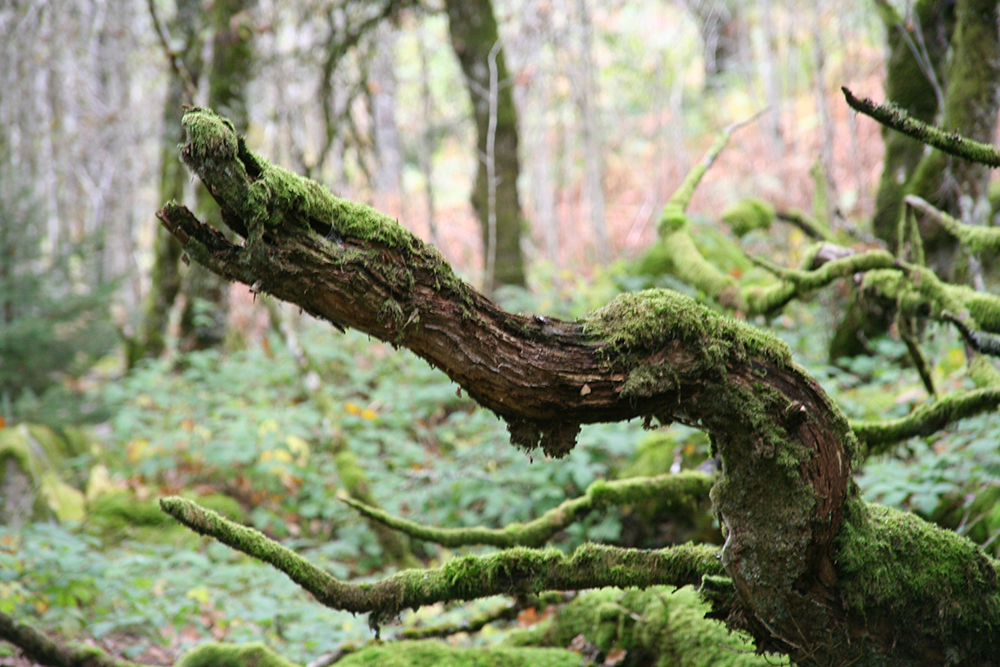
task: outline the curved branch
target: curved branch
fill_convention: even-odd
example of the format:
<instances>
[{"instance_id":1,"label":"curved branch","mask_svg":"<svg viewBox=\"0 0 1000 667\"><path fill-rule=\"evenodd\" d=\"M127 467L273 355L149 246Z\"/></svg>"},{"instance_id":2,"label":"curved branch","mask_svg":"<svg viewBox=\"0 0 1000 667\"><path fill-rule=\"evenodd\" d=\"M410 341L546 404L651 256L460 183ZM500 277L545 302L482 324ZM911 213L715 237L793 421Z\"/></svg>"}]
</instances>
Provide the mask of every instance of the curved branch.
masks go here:
<instances>
[{"instance_id":1,"label":"curved branch","mask_svg":"<svg viewBox=\"0 0 1000 667\"><path fill-rule=\"evenodd\" d=\"M723 574L717 548L687 545L652 551L628 550L591 544L584 545L568 556L558 551L516 548L485 556L470 556L450 561L437 570L406 570L376 582L355 584L343 582L286 547L255 530L231 521L186 499L170 496L160 500L161 509L183 524L203 535L209 535L231 547L274 566L329 607L356 613L371 613L370 623L374 628L395 617L404 609L451 600L467 600L501 594L517 596L551 590L577 590L606 586L633 587L698 585L704 575Z\"/></svg>"},{"instance_id":2,"label":"curved branch","mask_svg":"<svg viewBox=\"0 0 1000 667\"><path fill-rule=\"evenodd\" d=\"M513 444L560 457L572 448L581 424L632 419L693 424L710 434L724 466L712 499L729 536L721 558L746 607L732 622L761 636L799 637L798 622L807 624L815 641L828 645L838 610L832 605L833 540L839 529L857 443L846 421L815 381L793 362L787 346L771 336L673 292L658 290L623 295L578 322L509 314L456 278L441 256L394 221L365 206L337 198L316 183L298 177L247 150L229 122L206 109L192 109L182 119L188 137L180 155L219 201L224 222L246 239L236 246L177 205L166 206L158 215L192 257L221 275L296 304L311 314L407 348L448 374L477 402L507 421ZM547 569L549 562L516 550L492 557L505 568L533 564ZM437 594L460 598L472 592L442 585ZM358 610L355 589L334 587ZM560 579L544 584L572 589L572 582ZM754 618L766 619L764 627L749 622Z\"/></svg>"},{"instance_id":3,"label":"curved branch","mask_svg":"<svg viewBox=\"0 0 1000 667\"><path fill-rule=\"evenodd\" d=\"M407 348L445 372L476 401L506 421L514 444L561 456L573 446L581 424L636 418L691 424L707 432L723 465L711 497L727 537L720 559L738 597L725 611L728 626L753 633L759 650L779 650L799 661L836 662L908 655L955 644L943 629L911 623L950 603L959 587L962 595L981 595L981 579L953 577L944 589L922 589L917 603L902 605L906 640L880 644L882 613L866 614L863 601L880 596L872 581L905 587L922 565L917 559L871 578L839 579L845 542L836 542L846 521L865 522L850 470L859 457L857 440L844 416L776 338L670 291L655 290L623 295L577 322L509 314L456 278L439 254L390 219L369 208L339 198L248 151L229 123L208 110L192 109L183 119L188 136L181 155L219 201L224 222L246 239L240 247L230 243L179 206L167 205L158 215L182 242L188 255L222 275L296 304L311 314ZM490 556L452 561L438 571L405 571L376 584L350 585L339 581L252 531L173 498L163 506L188 525L276 565L326 603L354 611L373 611L375 624L406 606L500 592L511 594L597 585L639 586L698 582L704 573L721 571L712 551L686 547L656 552L634 552L585 545L572 555L519 548ZM933 294L937 308L957 313L963 304L984 330L990 314L909 266L894 266L864 273L889 275L923 298ZM863 569L871 541L852 542L857 566ZM959 573L982 566L962 554L948 570ZM959 611L960 623L975 623L982 614ZM853 606L844 608L843 595L853 595ZM981 656L987 644L980 641L974 649Z\"/></svg>"},{"instance_id":4,"label":"curved branch","mask_svg":"<svg viewBox=\"0 0 1000 667\"><path fill-rule=\"evenodd\" d=\"M598 481L590 485L583 496L565 501L536 519L525 523L511 523L500 529L476 527L454 529L431 527L391 515L381 509L372 507L349 497L339 497L341 501L355 509L367 518L375 520L415 538L428 541L450 548L474 545L488 545L498 547L529 546L538 547L546 543L554 534L575 522L588 513L609 506L618 506L657 497L671 510L689 507L699 499L707 497L715 478L703 472L690 471L648 478L634 478L610 481Z\"/></svg>"},{"instance_id":5,"label":"curved branch","mask_svg":"<svg viewBox=\"0 0 1000 667\"><path fill-rule=\"evenodd\" d=\"M903 110L890 103L886 104L878 104L869 99L858 99L845 86L841 89L849 106L856 111L872 118L883 125L914 138L923 143L934 147L945 153L994 168L1000 167L1000 151L994 146L969 139L955 132L943 130L927 124L911 117Z\"/></svg>"},{"instance_id":6,"label":"curved branch","mask_svg":"<svg viewBox=\"0 0 1000 667\"><path fill-rule=\"evenodd\" d=\"M952 423L986 411L996 409L1000 404L1000 388L988 387L944 396L931 404L919 407L904 418L874 422L851 421L851 426L860 443L867 448L866 455L875 455L885 453L895 444L913 437L920 437L932 435Z\"/></svg>"}]
</instances>

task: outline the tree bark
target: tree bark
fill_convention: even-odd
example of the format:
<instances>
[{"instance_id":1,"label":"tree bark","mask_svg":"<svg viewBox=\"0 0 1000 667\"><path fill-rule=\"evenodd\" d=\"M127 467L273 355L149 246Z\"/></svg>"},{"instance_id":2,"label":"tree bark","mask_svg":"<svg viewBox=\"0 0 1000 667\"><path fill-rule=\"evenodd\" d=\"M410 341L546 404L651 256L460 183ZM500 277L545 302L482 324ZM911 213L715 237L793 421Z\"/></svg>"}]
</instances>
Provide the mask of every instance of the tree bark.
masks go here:
<instances>
[{"instance_id":1,"label":"tree bark","mask_svg":"<svg viewBox=\"0 0 1000 667\"><path fill-rule=\"evenodd\" d=\"M997 114L1000 107L1000 9L994 0L959 0L956 4L956 22L952 39L953 54L947 73L947 89L944 100L942 123L945 130L953 131L976 141L992 144L996 135ZM938 209L956 217L968 224L981 224L985 222L988 170L985 166L952 159L936 149L924 155L913 175L906 193L921 196ZM956 266L958 243L934 221L922 219L920 225L928 265L940 276L947 280L963 273L963 267Z\"/></svg>"},{"instance_id":2,"label":"tree bark","mask_svg":"<svg viewBox=\"0 0 1000 667\"><path fill-rule=\"evenodd\" d=\"M201 41L197 36L201 3L197 0L180 0L177 4L175 18L169 22L169 36L184 45L180 52L167 55L178 60L169 79L163 115L164 121L161 139L161 154L159 191L162 199L182 200L188 177L183 166L174 157L177 145L182 141L183 135L177 120L182 114L182 104L193 104L192 96L201 70ZM144 358L156 358L166 350L166 336L170 313L181 289L182 281L180 270L181 247L173 236L158 226L153 249L153 261L150 271L150 288L144 298L136 345L130 353L128 362L130 366Z\"/></svg>"},{"instance_id":3,"label":"tree bark","mask_svg":"<svg viewBox=\"0 0 1000 667\"><path fill-rule=\"evenodd\" d=\"M913 20L908 22L894 10L887 0L875 0L888 35L886 39L889 51L885 86L887 99L907 112L912 117L929 124L934 123L940 112L945 78L944 63L954 28L954 4L929 0L922 0L913 7ZM898 221L901 214L903 196L924 151L924 144L911 137L883 128L882 133L885 144L883 167L872 225L874 234L895 250Z\"/></svg>"},{"instance_id":4,"label":"tree bark","mask_svg":"<svg viewBox=\"0 0 1000 667\"><path fill-rule=\"evenodd\" d=\"M241 133L245 132L249 123L246 89L251 80L253 61L253 36L255 29L251 21L250 13L257 0L214 0L210 20L213 31L211 64L208 74L208 103L229 117ZM223 344L227 335L229 307L229 286L225 281L198 265L192 265L184 280L184 291L187 298L180 319L180 332L179 349L185 352L215 348ZM209 215L211 198L201 189L198 193L198 209L204 215Z\"/></svg>"},{"instance_id":5,"label":"tree bark","mask_svg":"<svg viewBox=\"0 0 1000 667\"><path fill-rule=\"evenodd\" d=\"M520 247L522 212L517 187L519 172L517 116L502 48L496 48L499 44L497 25L490 0L445 0L452 46L458 58L469 89L477 132L477 173L471 202L481 223L486 273L485 284L489 292L494 285L525 285L524 263Z\"/></svg>"},{"instance_id":6,"label":"tree bark","mask_svg":"<svg viewBox=\"0 0 1000 667\"><path fill-rule=\"evenodd\" d=\"M513 444L559 457L571 450L581 424L633 419L691 424L708 432L723 467L711 497L727 536L720 558L730 580L705 582L702 592L713 602L715 616L755 637L758 649L786 653L801 664L941 664L947 655L957 664L981 664L1000 657L992 638L1000 631L1000 588L996 565L967 541L907 516L861 503L850 475L859 454L857 441L845 417L795 362L784 344L754 328L718 314L679 294L657 290L623 295L576 323L507 313L456 278L439 254L391 219L367 207L334 197L318 184L299 178L248 151L229 123L207 110L193 110L184 117L188 138L181 157L204 181L222 208L222 219L246 240L238 246L176 204L168 204L157 214L193 259L222 276L289 301L339 327L352 327L410 350L444 371L477 401L507 422Z\"/></svg>"}]
</instances>

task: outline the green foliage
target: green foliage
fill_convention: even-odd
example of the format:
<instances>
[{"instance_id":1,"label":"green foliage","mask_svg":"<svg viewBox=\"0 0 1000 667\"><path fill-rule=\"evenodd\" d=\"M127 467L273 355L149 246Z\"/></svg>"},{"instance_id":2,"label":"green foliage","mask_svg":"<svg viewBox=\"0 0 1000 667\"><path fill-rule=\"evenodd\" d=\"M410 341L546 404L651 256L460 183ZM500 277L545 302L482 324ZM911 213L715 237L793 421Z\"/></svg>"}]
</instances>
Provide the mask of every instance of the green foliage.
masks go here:
<instances>
[{"instance_id":1,"label":"green foliage","mask_svg":"<svg viewBox=\"0 0 1000 667\"><path fill-rule=\"evenodd\" d=\"M90 250L84 242L53 254L47 250L51 241L43 233L44 221L38 212L42 210L31 191L13 172L6 158L6 151L0 145L0 414L10 420L24 420L54 425L78 422L95 408L82 404L79 398L59 385L64 379L79 377L99 357L107 352L117 340L106 313L113 285L93 286L86 281Z\"/></svg>"},{"instance_id":2,"label":"green foliage","mask_svg":"<svg viewBox=\"0 0 1000 667\"><path fill-rule=\"evenodd\" d=\"M288 658L303 662L342 643L363 638L368 630L350 614L332 611L321 606L284 575L271 568L200 537L201 549L133 542L114 547L101 543L97 538L54 525L36 524L16 533L0 527L0 610L74 637L84 633L99 640L111 634L128 634L136 652L152 646L184 647L197 638L222 637L233 643L265 640ZM304 549L309 558L328 567L331 563L322 552Z\"/></svg>"}]
</instances>

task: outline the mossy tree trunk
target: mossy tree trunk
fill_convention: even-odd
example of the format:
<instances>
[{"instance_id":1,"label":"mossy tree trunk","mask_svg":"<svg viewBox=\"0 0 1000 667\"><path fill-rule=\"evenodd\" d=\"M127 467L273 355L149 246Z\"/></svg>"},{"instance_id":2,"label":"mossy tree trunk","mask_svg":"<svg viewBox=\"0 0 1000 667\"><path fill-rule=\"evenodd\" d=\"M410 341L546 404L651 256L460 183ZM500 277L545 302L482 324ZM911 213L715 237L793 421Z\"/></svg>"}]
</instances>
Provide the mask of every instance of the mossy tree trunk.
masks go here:
<instances>
[{"instance_id":1,"label":"mossy tree trunk","mask_svg":"<svg viewBox=\"0 0 1000 667\"><path fill-rule=\"evenodd\" d=\"M970 139L990 144L994 142L1000 98L1000 7L995 0L957 0L953 17L947 12L951 3L929 2L918 4L919 18L924 21L924 41L931 56L930 66L936 71L945 69L938 88L943 91L941 125ZM935 148L924 154L911 145L906 159L923 155L904 183L903 194L917 194L940 210L970 224L983 224L988 207L986 200L988 167L949 157ZM890 71L890 80L887 86L891 100L916 111L921 121L937 104L934 90L925 74L917 74L917 69L927 70L927 66L911 62ZM957 242L941 225L929 220L921 220L920 227L928 264L941 278L950 279L961 274L961 267L956 265ZM895 231L887 228L896 226L900 213L899 200L887 193L896 202L894 215L887 202L883 217L876 220L879 235L895 244ZM890 160L887 145L887 173L883 180L899 180L900 158ZM951 59L946 69L940 65L945 52L937 41L951 32ZM909 37L919 48L919 33ZM929 98L919 103L917 94Z\"/></svg>"},{"instance_id":2,"label":"mossy tree trunk","mask_svg":"<svg viewBox=\"0 0 1000 667\"><path fill-rule=\"evenodd\" d=\"M900 16L885 0L875 0L886 26L889 56L885 96L920 121L939 124L970 139L992 144L995 138L1000 86L1000 27L998 23L998 5L994 0L920 1L914 6L911 19ZM914 194L967 223L982 224L986 223L988 168L949 156L936 149L927 150L919 141L890 130L884 130L885 156L872 225L875 235L895 251L904 195ZM866 353L865 338L873 338L887 331L892 320L892 309L858 302L863 297L855 295L830 344L830 360ZM961 261L958 241L935 221L925 218L918 222L928 265L945 280L970 278L967 265Z\"/></svg>"},{"instance_id":3,"label":"mossy tree trunk","mask_svg":"<svg viewBox=\"0 0 1000 667\"><path fill-rule=\"evenodd\" d=\"M459 60L471 98L477 134L477 170L472 203L481 224L486 272L484 282L488 292L496 285L525 285L524 262L520 246L522 222L522 213L517 188L519 170L517 117L503 50L500 46L497 25L490 0L446 0L445 5L447 11L452 46Z\"/></svg>"},{"instance_id":4,"label":"mossy tree trunk","mask_svg":"<svg viewBox=\"0 0 1000 667\"><path fill-rule=\"evenodd\" d=\"M954 29L954 3L935 0L920 0L913 8L913 20L908 22L894 10L887 0L875 0L885 27L889 54L886 77L886 98L907 112L912 117L933 125L937 121L943 99L945 76L945 60ZM885 144L883 167L872 225L874 234L895 250L898 222L906 189L924 152L924 146L920 141L883 127L882 134Z\"/></svg>"},{"instance_id":5,"label":"mossy tree trunk","mask_svg":"<svg viewBox=\"0 0 1000 667\"><path fill-rule=\"evenodd\" d=\"M581 424L642 418L650 422L691 424L708 432L723 467L711 497L727 536L719 557L728 577L703 579L702 593L713 605L713 616L753 635L759 649L787 654L800 664L981 665L1000 661L1000 583L997 566L970 542L905 515L862 503L850 475L859 455L856 437L843 415L777 339L671 292L658 290L623 295L576 323L509 314L457 279L438 254L391 219L367 207L342 200L249 152L228 123L203 109L185 115L188 140L181 157L214 192L226 223L246 240L236 245L177 204L168 204L157 216L183 243L188 256L222 276L296 304L316 316L407 348L444 371L479 403L507 422L514 445L561 457L573 447ZM369 588L330 584L326 603L389 617L422 599L422 584L363 599ZM515 591L530 572L509 569L483 577L492 590ZM475 597L476 578L455 565L447 581L461 583L455 598ZM619 566L607 573L607 584L635 581ZM586 567L601 568L594 551ZM551 586L570 586L559 577Z\"/></svg>"},{"instance_id":6,"label":"mossy tree trunk","mask_svg":"<svg viewBox=\"0 0 1000 667\"><path fill-rule=\"evenodd\" d=\"M208 73L208 104L228 116L240 132L245 132L249 122L246 89L252 78L254 25L250 14L256 4L256 0L214 0L209 18L212 29L212 57ZM229 284L199 265L193 264L185 276L184 289L186 300L180 319L180 337L178 348L183 351L203 350L220 346L226 339L229 308ZM198 210L202 215L211 216L214 207L210 193L200 187L197 194Z\"/></svg>"},{"instance_id":7,"label":"mossy tree trunk","mask_svg":"<svg viewBox=\"0 0 1000 667\"><path fill-rule=\"evenodd\" d=\"M178 120L183 114L182 105L194 103L190 97L201 70L201 50L202 42L199 38L201 0L177 0L175 17L168 24L168 32L175 42L183 45L174 55L179 61L180 68L169 77L164 109L164 122L161 141L161 154L159 191L162 199L182 201L189 177L187 171L175 158L177 145L184 139ZM142 304L142 319L138 327L137 344L130 349L129 366L143 358L156 358L164 352L170 312L180 292L182 282L180 270L181 247L175 238L158 226L154 242L152 265L150 271L151 284Z\"/></svg>"}]
</instances>

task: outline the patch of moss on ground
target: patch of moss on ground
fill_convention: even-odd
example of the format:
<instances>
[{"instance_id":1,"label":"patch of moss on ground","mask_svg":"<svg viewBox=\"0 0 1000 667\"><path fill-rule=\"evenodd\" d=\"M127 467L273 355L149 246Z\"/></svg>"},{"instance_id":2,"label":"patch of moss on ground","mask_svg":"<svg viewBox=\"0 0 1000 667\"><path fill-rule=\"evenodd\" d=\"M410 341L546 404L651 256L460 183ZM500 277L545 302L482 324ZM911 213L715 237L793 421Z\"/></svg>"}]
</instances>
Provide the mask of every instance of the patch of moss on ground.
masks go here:
<instances>
[{"instance_id":1,"label":"patch of moss on ground","mask_svg":"<svg viewBox=\"0 0 1000 667\"><path fill-rule=\"evenodd\" d=\"M512 632L506 641L512 645L538 645L564 647L578 641L581 635L605 656L615 649L627 652L618 667L760 667L785 663L775 659L753 654L753 646L740 636L730 633L721 623L703 618L709 607L692 588L655 587L645 590L604 589L583 593L559 610L554 616L531 628Z\"/></svg>"},{"instance_id":2,"label":"patch of moss on ground","mask_svg":"<svg viewBox=\"0 0 1000 667\"><path fill-rule=\"evenodd\" d=\"M195 543L201 540L199 536L177 522L161 510L157 498L139 500L131 492L121 491L98 496L88 503L89 519L87 527L90 532L97 534L107 541L115 541L127 538L139 539L155 543L174 543L180 540ZM245 521L246 514L239 502L221 493L208 496L193 498L201 505L236 521Z\"/></svg>"},{"instance_id":3,"label":"patch of moss on ground","mask_svg":"<svg viewBox=\"0 0 1000 667\"><path fill-rule=\"evenodd\" d=\"M580 667L582 655L566 650L547 648L490 648L457 648L435 641L402 641L368 647L347 656L336 663L340 667L552 667Z\"/></svg>"},{"instance_id":4,"label":"patch of moss on ground","mask_svg":"<svg viewBox=\"0 0 1000 667\"><path fill-rule=\"evenodd\" d=\"M7 484L18 485L13 476L20 476L28 488L21 492L29 494L34 498L12 498L9 502L0 496L0 516L7 520L41 520L54 517L60 520L82 521L85 517L85 504L83 492L64 481L61 471L66 469L65 459L79 454L78 447L89 448L85 439L69 440L62 434L46 426L30 424L21 424L15 427L0 428L0 480ZM11 493L11 488L2 490Z\"/></svg>"},{"instance_id":5,"label":"patch of moss on ground","mask_svg":"<svg viewBox=\"0 0 1000 667\"><path fill-rule=\"evenodd\" d=\"M176 663L176 667L299 667L294 663L285 659L260 642L238 645L210 642L198 646L187 653Z\"/></svg>"}]
</instances>

